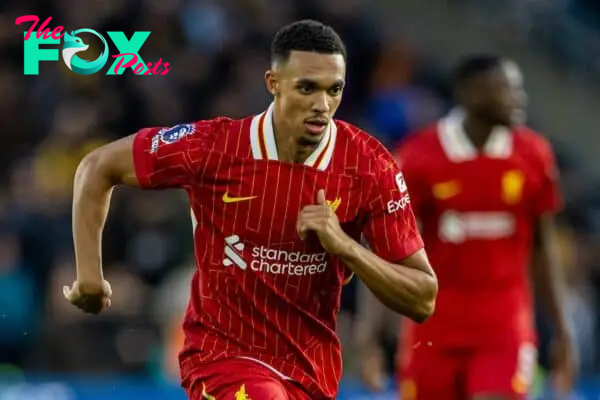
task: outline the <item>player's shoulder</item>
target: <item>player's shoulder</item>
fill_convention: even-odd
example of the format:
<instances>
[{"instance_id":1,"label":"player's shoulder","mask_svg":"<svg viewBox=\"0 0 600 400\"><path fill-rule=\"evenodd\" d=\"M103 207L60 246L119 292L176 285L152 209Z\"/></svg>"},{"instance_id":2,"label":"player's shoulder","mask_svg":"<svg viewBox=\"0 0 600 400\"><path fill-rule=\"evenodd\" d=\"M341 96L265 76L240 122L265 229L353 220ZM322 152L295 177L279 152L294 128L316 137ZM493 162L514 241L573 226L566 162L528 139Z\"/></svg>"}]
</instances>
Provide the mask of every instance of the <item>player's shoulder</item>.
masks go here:
<instances>
[{"instance_id":1,"label":"player's shoulder","mask_svg":"<svg viewBox=\"0 0 600 400\"><path fill-rule=\"evenodd\" d=\"M537 131L527 126L519 126L513 129L514 147L515 152L520 153L526 156L546 159L553 156L553 149L550 140Z\"/></svg>"},{"instance_id":2,"label":"player's shoulder","mask_svg":"<svg viewBox=\"0 0 600 400\"><path fill-rule=\"evenodd\" d=\"M201 133L204 132L217 137L223 135L227 135L239 132L239 128L245 123L249 123L250 117L240 119L236 119L225 116L218 116L213 118L200 120L196 121L193 123L197 131Z\"/></svg>"},{"instance_id":3,"label":"player's shoulder","mask_svg":"<svg viewBox=\"0 0 600 400\"><path fill-rule=\"evenodd\" d=\"M189 123L178 124L168 128L163 128L162 133L162 137L171 136L179 138L183 136L193 144L197 144L208 149L222 147L221 142L226 143L234 136L239 135L244 125L250 125L250 118L235 119L227 116L218 116L213 118L197 120Z\"/></svg>"},{"instance_id":4,"label":"player's shoulder","mask_svg":"<svg viewBox=\"0 0 600 400\"><path fill-rule=\"evenodd\" d=\"M177 141L181 139L189 140L193 140L201 138L207 139L211 136L215 136L220 133L227 132L235 121L227 117L218 117L210 119L205 119L188 122L180 122L170 125L152 127L141 129L144 130L151 130L156 131L157 135L165 142Z\"/></svg>"},{"instance_id":5,"label":"player's shoulder","mask_svg":"<svg viewBox=\"0 0 600 400\"><path fill-rule=\"evenodd\" d=\"M381 141L365 130L345 121L340 120L336 120L339 148L344 148L343 154L344 162L343 167L347 173L364 174L376 174L388 168L392 165L396 165L395 157Z\"/></svg>"},{"instance_id":6,"label":"player's shoulder","mask_svg":"<svg viewBox=\"0 0 600 400\"><path fill-rule=\"evenodd\" d=\"M395 151L403 153L408 152L414 153L415 151L422 152L428 152L431 150L436 148L436 144L439 143L439 137L438 132L439 122L435 122L428 124L423 127L408 134L400 141L396 147Z\"/></svg>"},{"instance_id":7,"label":"player's shoulder","mask_svg":"<svg viewBox=\"0 0 600 400\"><path fill-rule=\"evenodd\" d=\"M436 121L410 133L400 140L394 149L394 153L402 169L420 170L429 168L434 165L438 165L448 159L447 158L440 143L438 131L439 122Z\"/></svg>"}]
</instances>

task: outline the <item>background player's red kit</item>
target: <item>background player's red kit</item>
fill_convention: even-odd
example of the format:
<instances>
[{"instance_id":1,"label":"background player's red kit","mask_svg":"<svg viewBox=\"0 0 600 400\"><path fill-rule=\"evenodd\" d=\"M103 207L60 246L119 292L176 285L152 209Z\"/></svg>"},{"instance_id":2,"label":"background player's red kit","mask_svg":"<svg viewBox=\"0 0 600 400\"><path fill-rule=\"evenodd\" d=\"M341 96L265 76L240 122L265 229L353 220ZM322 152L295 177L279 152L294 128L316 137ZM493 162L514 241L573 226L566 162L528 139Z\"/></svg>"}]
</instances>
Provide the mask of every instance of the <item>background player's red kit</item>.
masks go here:
<instances>
[{"instance_id":1,"label":"background player's red kit","mask_svg":"<svg viewBox=\"0 0 600 400\"><path fill-rule=\"evenodd\" d=\"M317 191L323 188L343 227L357 241L363 232L376 253L390 261L398 261L419 250L423 245L410 207L405 182L391 155L371 136L341 121L332 122L322 142L303 165L278 161L271 107L261 115L241 120L222 118L164 129L155 128L145 129L137 134L134 145L135 172L144 188L183 187L190 196L194 228L197 271L193 279L191 298L184 324L186 340L180 359L183 383L188 388L200 382L211 392L211 362L226 359L248 359L275 373L281 379L298 381L313 398L335 398L342 369L340 344L336 335L336 315L339 310L341 287L351 273L337 259L325 253L316 237L303 242L296 232L296 221L302 207L316 203Z\"/></svg>"},{"instance_id":2,"label":"background player's red kit","mask_svg":"<svg viewBox=\"0 0 600 400\"><path fill-rule=\"evenodd\" d=\"M403 380L417 380L417 391L427 390L427 386L444 383L444 371L465 369L472 372L466 379L468 388L478 389L482 386L503 392L512 391L511 384L522 389L521 382L535 364L535 338L532 301L528 279L535 219L543 213L556 210L560 203L557 187L557 174L550 146L542 137L525 127L519 127L511 131L497 127L483 150L479 153L467 138L462 126L462 115L456 111L424 131L409 138L399 149L399 159L409 187L413 209L422 226L421 232L431 261L439 279L439 290L435 313L425 324L418 325L405 321L403 332L401 358ZM414 376L418 363L430 363L437 372L428 379ZM460 366L438 356L444 351L464 351L464 360ZM490 363L498 353L504 354L505 362Z\"/></svg>"}]
</instances>

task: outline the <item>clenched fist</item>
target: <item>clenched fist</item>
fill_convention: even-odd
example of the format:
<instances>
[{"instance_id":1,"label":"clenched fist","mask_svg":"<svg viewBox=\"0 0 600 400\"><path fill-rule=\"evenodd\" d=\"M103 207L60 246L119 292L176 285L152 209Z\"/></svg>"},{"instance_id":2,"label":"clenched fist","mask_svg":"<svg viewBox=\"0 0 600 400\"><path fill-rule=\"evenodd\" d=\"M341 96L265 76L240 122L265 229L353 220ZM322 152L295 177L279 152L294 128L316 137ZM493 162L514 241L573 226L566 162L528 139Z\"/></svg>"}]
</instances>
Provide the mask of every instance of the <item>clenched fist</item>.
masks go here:
<instances>
[{"instance_id":1,"label":"clenched fist","mask_svg":"<svg viewBox=\"0 0 600 400\"><path fill-rule=\"evenodd\" d=\"M298 233L302 239L306 239L310 231L314 231L317 235L322 247L329 253L333 255L339 255L348 250L349 244L352 239L342 230L338 219L335 213L327 203L325 196L324 189L319 189L317 196L317 204L305 206L301 211L297 223L297 229Z\"/></svg>"},{"instance_id":2,"label":"clenched fist","mask_svg":"<svg viewBox=\"0 0 600 400\"><path fill-rule=\"evenodd\" d=\"M111 303L112 290L108 281L104 280L102 282L94 283L82 283L76 280L70 289L67 285L63 287L63 293L65 297L69 302L87 313L98 314L104 309L110 307Z\"/></svg>"}]
</instances>

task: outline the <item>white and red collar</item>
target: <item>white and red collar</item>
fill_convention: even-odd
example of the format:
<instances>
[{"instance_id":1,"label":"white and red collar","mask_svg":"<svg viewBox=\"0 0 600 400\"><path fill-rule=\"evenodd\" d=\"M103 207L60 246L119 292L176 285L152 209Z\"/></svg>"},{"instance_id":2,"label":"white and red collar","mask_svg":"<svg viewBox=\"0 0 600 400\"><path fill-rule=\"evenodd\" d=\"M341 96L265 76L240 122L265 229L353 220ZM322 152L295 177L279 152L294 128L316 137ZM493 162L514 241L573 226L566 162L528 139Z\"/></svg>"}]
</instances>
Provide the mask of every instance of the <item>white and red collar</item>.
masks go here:
<instances>
[{"instance_id":1,"label":"white and red collar","mask_svg":"<svg viewBox=\"0 0 600 400\"><path fill-rule=\"evenodd\" d=\"M463 127L464 117L464 113L461 109L456 109L451 111L448 115L439 121L438 126L438 138L445 153L449 160L453 162L461 162L473 160L477 157L478 152L467 136ZM505 159L511 156L513 149L513 136L509 129L504 127L495 127L484 147L483 152L488 158Z\"/></svg>"},{"instance_id":2,"label":"white and red collar","mask_svg":"<svg viewBox=\"0 0 600 400\"><path fill-rule=\"evenodd\" d=\"M250 138L252 154L255 159L259 159L278 160L277 148L273 126L273 113L274 103L271 103L268 109L260 114L253 117L250 128ZM331 120L321 141L317 147L304 163L305 165L316 168L320 170L326 170L332 159L333 153L335 146L337 134L337 127L334 121Z\"/></svg>"}]
</instances>

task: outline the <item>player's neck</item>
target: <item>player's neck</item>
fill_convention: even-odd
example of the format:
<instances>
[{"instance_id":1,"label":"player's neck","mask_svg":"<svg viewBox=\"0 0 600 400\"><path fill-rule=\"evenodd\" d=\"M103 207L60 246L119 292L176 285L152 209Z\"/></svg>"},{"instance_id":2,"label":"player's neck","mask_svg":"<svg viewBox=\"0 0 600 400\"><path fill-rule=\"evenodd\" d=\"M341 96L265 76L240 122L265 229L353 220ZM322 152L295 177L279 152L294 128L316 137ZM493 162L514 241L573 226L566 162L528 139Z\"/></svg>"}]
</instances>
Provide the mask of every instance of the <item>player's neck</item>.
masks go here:
<instances>
[{"instance_id":1,"label":"player's neck","mask_svg":"<svg viewBox=\"0 0 600 400\"><path fill-rule=\"evenodd\" d=\"M285 132L285 129L277 129L277 125L274 124L275 139L276 143L278 160L285 162L294 163L303 163L307 159L310 154L310 152L303 154L300 147L297 143L296 139L292 136L279 133L281 132Z\"/></svg>"},{"instance_id":2,"label":"player's neck","mask_svg":"<svg viewBox=\"0 0 600 400\"><path fill-rule=\"evenodd\" d=\"M463 122L463 127L467 137L472 143L475 148L479 149L483 149L489 138L490 137L494 127L493 125L471 116L467 115Z\"/></svg>"},{"instance_id":3,"label":"player's neck","mask_svg":"<svg viewBox=\"0 0 600 400\"><path fill-rule=\"evenodd\" d=\"M280 161L292 163L304 163L308 158L314 149L298 145L298 139L287 132L293 131L292 127L285 126L285 122L280 119L276 107L273 111L273 128L277 151L277 157Z\"/></svg>"}]
</instances>

